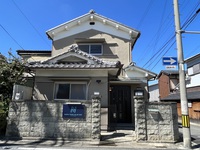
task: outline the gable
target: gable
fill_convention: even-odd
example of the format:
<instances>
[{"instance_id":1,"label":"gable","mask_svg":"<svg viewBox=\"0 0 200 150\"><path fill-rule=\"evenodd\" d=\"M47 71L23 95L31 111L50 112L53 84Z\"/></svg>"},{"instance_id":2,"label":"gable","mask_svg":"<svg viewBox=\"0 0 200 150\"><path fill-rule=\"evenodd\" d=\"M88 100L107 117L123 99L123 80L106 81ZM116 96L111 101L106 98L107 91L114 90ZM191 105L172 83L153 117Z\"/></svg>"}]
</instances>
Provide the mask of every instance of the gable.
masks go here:
<instances>
[{"instance_id":1,"label":"gable","mask_svg":"<svg viewBox=\"0 0 200 150\"><path fill-rule=\"evenodd\" d=\"M68 22L62 24L56 27L51 29L46 32L49 37L54 41L57 40L77 34L83 32L90 30L94 30L102 32L115 36L132 41L132 43L135 43L140 34L139 31L137 31L134 29L126 26L118 22L114 21L110 19L97 14L93 11L89 13L80 17L74 19Z\"/></svg>"},{"instance_id":2,"label":"gable","mask_svg":"<svg viewBox=\"0 0 200 150\"><path fill-rule=\"evenodd\" d=\"M102 60L101 60L94 56L88 54L80 50L79 50L77 45L72 45L69 50L56 56L52 57L42 63L51 63L49 64L54 63L52 64L59 63L74 63L91 64L102 63Z\"/></svg>"},{"instance_id":3,"label":"gable","mask_svg":"<svg viewBox=\"0 0 200 150\"><path fill-rule=\"evenodd\" d=\"M88 60L81 58L75 55L69 55L71 56L66 56L66 57L59 60L58 62L63 63L76 63L74 62L85 64L89 61Z\"/></svg>"},{"instance_id":4,"label":"gable","mask_svg":"<svg viewBox=\"0 0 200 150\"><path fill-rule=\"evenodd\" d=\"M148 80L156 77L156 74L147 70L143 69L139 67L135 66L135 64L132 64L132 63L124 69L126 78L132 79L137 78L146 78Z\"/></svg>"}]
</instances>

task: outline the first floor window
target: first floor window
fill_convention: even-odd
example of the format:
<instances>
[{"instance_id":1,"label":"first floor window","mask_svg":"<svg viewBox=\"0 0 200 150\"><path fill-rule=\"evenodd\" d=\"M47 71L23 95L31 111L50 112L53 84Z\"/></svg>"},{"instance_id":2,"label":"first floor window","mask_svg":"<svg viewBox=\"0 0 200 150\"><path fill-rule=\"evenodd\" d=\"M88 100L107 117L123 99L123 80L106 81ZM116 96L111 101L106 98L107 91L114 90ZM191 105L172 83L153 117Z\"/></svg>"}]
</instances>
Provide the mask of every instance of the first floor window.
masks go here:
<instances>
[{"instance_id":1,"label":"first floor window","mask_svg":"<svg viewBox=\"0 0 200 150\"><path fill-rule=\"evenodd\" d=\"M59 100L60 98L60 100L67 99L74 99L85 100L86 98L86 83L55 83L55 87L54 98Z\"/></svg>"}]
</instances>

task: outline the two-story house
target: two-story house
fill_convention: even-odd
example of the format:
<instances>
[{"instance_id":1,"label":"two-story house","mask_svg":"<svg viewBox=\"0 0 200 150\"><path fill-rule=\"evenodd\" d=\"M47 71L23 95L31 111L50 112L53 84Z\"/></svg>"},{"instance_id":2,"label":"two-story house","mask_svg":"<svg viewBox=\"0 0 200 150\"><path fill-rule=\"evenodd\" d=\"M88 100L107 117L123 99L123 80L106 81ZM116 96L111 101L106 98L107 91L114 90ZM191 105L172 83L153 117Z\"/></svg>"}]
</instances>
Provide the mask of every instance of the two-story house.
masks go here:
<instances>
[{"instance_id":1,"label":"two-story house","mask_svg":"<svg viewBox=\"0 0 200 150\"><path fill-rule=\"evenodd\" d=\"M200 53L186 59L185 61L187 65L187 83L186 81L187 94L189 101L188 100L189 113L191 118L194 119L200 120Z\"/></svg>"},{"instance_id":2,"label":"two-story house","mask_svg":"<svg viewBox=\"0 0 200 150\"><path fill-rule=\"evenodd\" d=\"M134 115L135 117L133 96L139 91L144 94L145 99L148 99L148 80L155 78L156 74L136 66L132 61L132 57L131 52L136 42L140 35L140 32L134 29L120 23L98 14L91 10L89 13L59 25L47 31L46 33L49 39L52 40L52 51L43 51L17 50L18 54L28 62L27 67L33 76L34 87L33 94L33 100L38 100L57 101L62 100L78 102L91 100L91 96L95 94L101 96L101 126L102 130L115 129L115 127L123 126L125 125L133 127L134 125Z\"/></svg>"},{"instance_id":3,"label":"two-story house","mask_svg":"<svg viewBox=\"0 0 200 150\"><path fill-rule=\"evenodd\" d=\"M158 81L159 97L160 99L164 98L173 93L174 93L175 90L176 92L176 87L179 82L179 74L177 70L162 70L158 75L157 77Z\"/></svg>"}]
</instances>

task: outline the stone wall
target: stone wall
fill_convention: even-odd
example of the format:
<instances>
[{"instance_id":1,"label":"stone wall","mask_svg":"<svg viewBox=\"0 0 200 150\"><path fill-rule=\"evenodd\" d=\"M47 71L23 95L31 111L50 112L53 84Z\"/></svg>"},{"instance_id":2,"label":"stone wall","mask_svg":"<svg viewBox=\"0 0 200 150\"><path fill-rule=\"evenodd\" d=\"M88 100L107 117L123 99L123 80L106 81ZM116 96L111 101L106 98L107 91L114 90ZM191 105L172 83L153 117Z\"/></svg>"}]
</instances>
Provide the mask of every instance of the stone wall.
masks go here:
<instances>
[{"instance_id":1,"label":"stone wall","mask_svg":"<svg viewBox=\"0 0 200 150\"><path fill-rule=\"evenodd\" d=\"M179 137L178 124L178 117L177 112L176 103L161 102L146 102L142 96L136 96L135 98L134 96L135 104L135 125L136 139L139 143L139 141L160 142L175 142L177 141Z\"/></svg>"},{"instance_id":2,"label":"stone wall","mask_svg":"<svg viewBox=\"0 0 200 150\"><path fill-rule=\"evenodd\" d=\"M6 136L9 138L18 138L22 139L26 138L39 139L53 139L58 138L72 140L94 140L100 141L100 97L93 97L92 101L85 101L80 102L84 105L85 114L85 118L63 118L63 104L67 103L64 101L38 101L34 100L20 101L13 101L10 103L8 123L7 127Z\"/></svg>"},{"instance_id":3,"label":"stone wall","mask_svg":"<svg viewBox=\"0 0 200 150\"><path fill-rule=\"evenodd\" d=\"M178 124L178 117L177 112L176 103L169 103L164 102L154 103L153 102L147 104L146 116L147 120L147 140L150 141L169 142L173 142L177 141L179 137Z\"/></svg>"},{"instance_id":4,"label":"stone wall","mask_svg":"<svg viewBox=\"0 0 200 150\"><path fill-rule=\"evenodd\" d=\"M139 141L146 141L147 139L147 131L146 116L146 103L143 97L141 96L136 96L134 97L135 103L134 102L135 106L135 126L136 140Z\"/></svg>"}]
</instances>

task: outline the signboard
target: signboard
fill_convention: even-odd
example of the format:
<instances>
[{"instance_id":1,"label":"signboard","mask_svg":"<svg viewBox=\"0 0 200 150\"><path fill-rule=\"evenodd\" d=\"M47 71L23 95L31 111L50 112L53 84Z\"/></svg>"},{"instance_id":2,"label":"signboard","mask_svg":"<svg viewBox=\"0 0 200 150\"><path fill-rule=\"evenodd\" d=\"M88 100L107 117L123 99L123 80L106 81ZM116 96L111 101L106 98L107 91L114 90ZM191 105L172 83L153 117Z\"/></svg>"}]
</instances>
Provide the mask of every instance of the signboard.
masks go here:
<instances>
[{"instance_id":1,"label":"signboard","mask_svg":"<svg viewBox=\"0 0 200 150\"><path fill-rule=\"evenodd\" d=\"M84 114L85 110L85 106L80 104L63 104L63 118L84 118L85 116L85 112Z\"/></svg>"},{"instance_id":2,"label":"signboard","mask_svg":"<svg viewBox=\"0 0 200 150\"><path fill-rule=\"evenodd\" d=\"M176 69L176 66L174 65L168 65L170 66L165 66L166 69Z\"/></svg>"},{"instance_id":3,"label":"signboard","mask_svg":"<svg viewBox=\"0 0 200 150\"><path fill-rule=\"evenodd\" d=\"M178 62L177 57L163 57L163 65L166 66L174 66L178 65Z\"/></svg>"}]
</instances>

